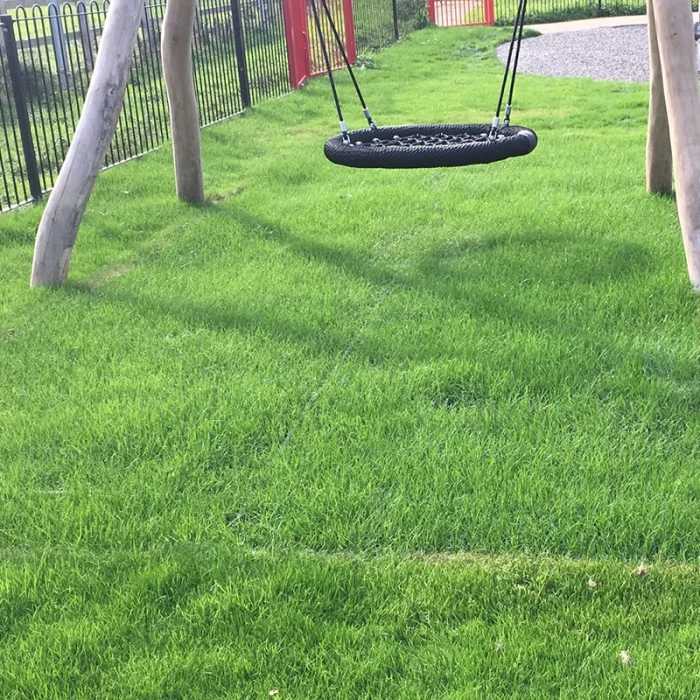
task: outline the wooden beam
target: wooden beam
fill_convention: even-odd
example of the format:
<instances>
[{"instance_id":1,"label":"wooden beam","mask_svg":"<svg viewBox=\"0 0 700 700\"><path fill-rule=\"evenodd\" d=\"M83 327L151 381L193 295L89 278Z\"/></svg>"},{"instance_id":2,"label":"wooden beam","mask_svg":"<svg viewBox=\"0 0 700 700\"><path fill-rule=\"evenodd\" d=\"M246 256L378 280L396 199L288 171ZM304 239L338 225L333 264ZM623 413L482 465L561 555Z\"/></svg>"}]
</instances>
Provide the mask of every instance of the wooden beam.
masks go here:
<instances>
[{"instance_id":1,"label":"wooden beam","mask_svg":"<svg viewBox=\"0 0 700 700\"><path fill-rule=\"evenodd\" d=\"M31 286L65 283L70 262L79 227L107 151L115 131L122 105L142 10L143 0L111 0L93 74L78 125L69 149L39 225L35 246Z\"/></svg>"},{"instance_id":2,"label":"wooden beam","mask_svg":"<svg viewBox=\"0 0 700 700\"><path fill-rule=\"evenodd\" d=\"M182 199L195 202L204 202L204 191L199 116L195 90L192 63L192 52L193 30L196 6L191 0L168 0L162 27L161 49L164 78L168 96L173 147L177 196Z\"/></svg>"},{"instance_id":3,"label":"wooden beam","mask_svg":"<svg viewBox=\"0 0 700 700\"><path fill-rule=\"evenodd\" d=\"M700 290L700 96L698 91L692 9L688 0L649 0L653 5L653 12L663 79L665 103L667 108L676 185L678 211L690 280L694 289Z\"/></svg>"},{"instance_id":4,"label":"wooden beam","mask_svg":"<svg viewBox=\"0 0 700 700\"><path fill-rule=\"evenodd\" d=\"M670 194L672 190L672 178L673 162L668 117L665 100L661 61L659 53L654 11L654 2L650 0L647 5L650 69L650 93L646 159L646 183L648 192L656 194Z\"/></svg>"}]
</instances>

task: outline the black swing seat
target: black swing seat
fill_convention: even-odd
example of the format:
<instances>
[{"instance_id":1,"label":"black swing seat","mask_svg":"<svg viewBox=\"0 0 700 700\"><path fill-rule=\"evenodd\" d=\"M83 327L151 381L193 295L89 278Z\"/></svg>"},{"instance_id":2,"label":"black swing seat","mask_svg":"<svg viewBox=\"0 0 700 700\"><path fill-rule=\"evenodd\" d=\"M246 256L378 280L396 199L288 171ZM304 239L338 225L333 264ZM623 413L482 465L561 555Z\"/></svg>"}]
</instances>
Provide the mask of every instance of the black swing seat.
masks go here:
<instances>
[{"instance_id":1,"label":"black swing seat","mask_svg":"<svg viewBox=\"0 0 700 700\"><path fill-rule=\"evenodd\" d=\"M526 155L533 151L537 144L537 136L532 130L519 126L502 126L498 128L494 139L489 139L491 124L473 124L451 125L440 124L436 125L412 125L380 127L375 129L365 129L348 132L351 144L344 144L342 134L327 140L324 149L325 155L332 163L358 168L395 168L400 169L449 167L491 163L513 157Z\"/></svg>"}]
</instances>

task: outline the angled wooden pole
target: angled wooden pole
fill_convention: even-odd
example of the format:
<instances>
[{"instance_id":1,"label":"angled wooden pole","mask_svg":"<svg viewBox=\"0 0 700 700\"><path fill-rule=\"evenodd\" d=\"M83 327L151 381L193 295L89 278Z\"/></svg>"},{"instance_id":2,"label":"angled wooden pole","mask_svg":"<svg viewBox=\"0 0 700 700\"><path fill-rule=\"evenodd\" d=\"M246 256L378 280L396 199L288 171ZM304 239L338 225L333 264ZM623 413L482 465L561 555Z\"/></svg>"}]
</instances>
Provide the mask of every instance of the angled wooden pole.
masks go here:
<instances>
[{"instance_id":1,"label":"angled wooden pole","mask_svg":"<svg viewBox=\"0 0 700 700\"><path fill-rule=\"evenodd\" d=\"M62 167L46 206L37 232L31 280L31 286L65 283L77 233L100 169L115 131L122 105L142 10L143 0L112 0L106 18L93 74L78 125Z\"/></svg>"},{"instance_id":2,"label":"angled wooden pole","mask_svg":"<svg viewBox=\"0 0 700 700\"><path fill-rule=\"evenodd\" d=\"M690 280L694 289L700 290L700 96L698 92L692 10L688 0L650 0L653 4L653 12L663 78L665 103L667 107L676 186L678 211Z\"/></svg>"},{"instance_id":3,"label":"angled wooden pole","mask_svg":"<svg viewBox=\"0 0 700 700\"><path fill-rule=\"evenodd\" d=\"M195 202L204 202L204 191L199 116L195 90L192 63L192 45L196 3L191 0L168 0L162 30L161 48L163 71L169 102L177 195L182 199Z\"/></svg>"},{"instance_id":4,"label":"angled wooden pole","mask_svg":"<svg viewBox=\"0 0 700 700\"><path fill-rule=\"evenodd\" d=\"M646 157L646 184L648 193L670 194L672 190L672 180L673 162L668 117L665 98L661 62L658 44L653 0L649 0L647 4L650 70L650 94Z\"/></svg>"}]
</instances>

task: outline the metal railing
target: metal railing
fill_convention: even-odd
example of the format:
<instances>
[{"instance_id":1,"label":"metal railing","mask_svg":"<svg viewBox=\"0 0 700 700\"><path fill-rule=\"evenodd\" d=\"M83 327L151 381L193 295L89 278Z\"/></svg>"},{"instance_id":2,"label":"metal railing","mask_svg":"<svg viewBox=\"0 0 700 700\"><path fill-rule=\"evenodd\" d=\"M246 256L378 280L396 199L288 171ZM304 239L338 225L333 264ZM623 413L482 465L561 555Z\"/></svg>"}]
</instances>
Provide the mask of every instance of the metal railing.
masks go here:
<instances>
[{"instance_id":1,"label":"metal railing","mask_svg":"<svg viewBox=\"0 0 700 700\"><path fill-rule=\"evenodd\" d=\"M95 2L20 8L0 18L2 41L0 48L0 211L37 199L52 187L65 156L80 115L99 46L108 4ZM193 65L202 127L241 113L247 106L290 92L282 0L200 0L194 35ZM169 133L168 108L160 60L160 35L165 3L161 2L145 5L119 124L104 164L108 168L153 150L167 140Z\"/></svg>"},{"instance_id":2,"label":"metal railing","mask_svg":"<svg viewBox=\"0 0 700 700\"><path fill-rule=\"evenodd\" d=\"M387 46L414 30L422 28L428 25L428 19L425 0L353 0L352 4L355 24L355 34L358 54L378 50Z\"/></svg>"},{"instance_id":3,"label":"metal railing","mask_svg":"<svg viewBox=\"0 0 700 700\"><path fill-rule=\"evenodd\" d=\"M527 9L527 22L563 21L600 16L637 15L646 14L646 0L528 0ZM509 24L513 22L517 11L518 0L495 0L495 18L496 24Z\"/></svg>"},{"instance_id":4,"label":"metal railing","mask_svg":"<svg viewBox=\"0 0 700 700\"><path fill-rule=\"evenodd\" d=\"M429 20L439 26L512 25L517 13L520 0L427 0ZM527 23L554 22L606 16L641 15L646 14L646 0L528 0L526 16ZM692 0L692 5L697 9L697 0Z\"/></svg>"}]
</instances>

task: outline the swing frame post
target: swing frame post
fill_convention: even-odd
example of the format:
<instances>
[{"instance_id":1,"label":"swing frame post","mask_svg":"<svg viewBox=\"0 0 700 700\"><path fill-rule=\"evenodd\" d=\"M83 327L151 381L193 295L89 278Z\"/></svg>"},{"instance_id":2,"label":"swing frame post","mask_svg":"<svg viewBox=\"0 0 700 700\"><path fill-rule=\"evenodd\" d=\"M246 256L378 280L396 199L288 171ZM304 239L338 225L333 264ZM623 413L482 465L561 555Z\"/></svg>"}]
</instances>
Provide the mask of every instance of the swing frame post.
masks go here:
<instances>
[{"instance_id":1,"label":"swing frame post","mask_svg":"<svg viewBox=\"0 0 700 700\"><path fill-rule=\"evenodd\" d=\"M657 57L651 44L651 60L660 64L664 98L676 185L677 206L690 282L694 290L700 291L700 199L698 195L700 188L700 96L698 92L693 18L691 6L683 0L648 0L653 5L650 17L654 24L658 53ZM659 97L654 105L657 119L662 119ZM660 170L660 182L667 185L668 170ZM662 162L657 154L657 163Z\"/></svg>"},{"instance_id":2,"label":"swing frame post","mask_svg":"<svg viewBox=\"0 0 700 700\"><path fill-rule=\"evenodd\" d=\"M669 126L668 115L664 93L664 84L657 36L654 3L650 0L647 5L649 53L650 59L650 92L646 155L646 184L648 192L654 194L671 194L673 185L672 180L673 162Z\"/></svg>"}]
</instances>

